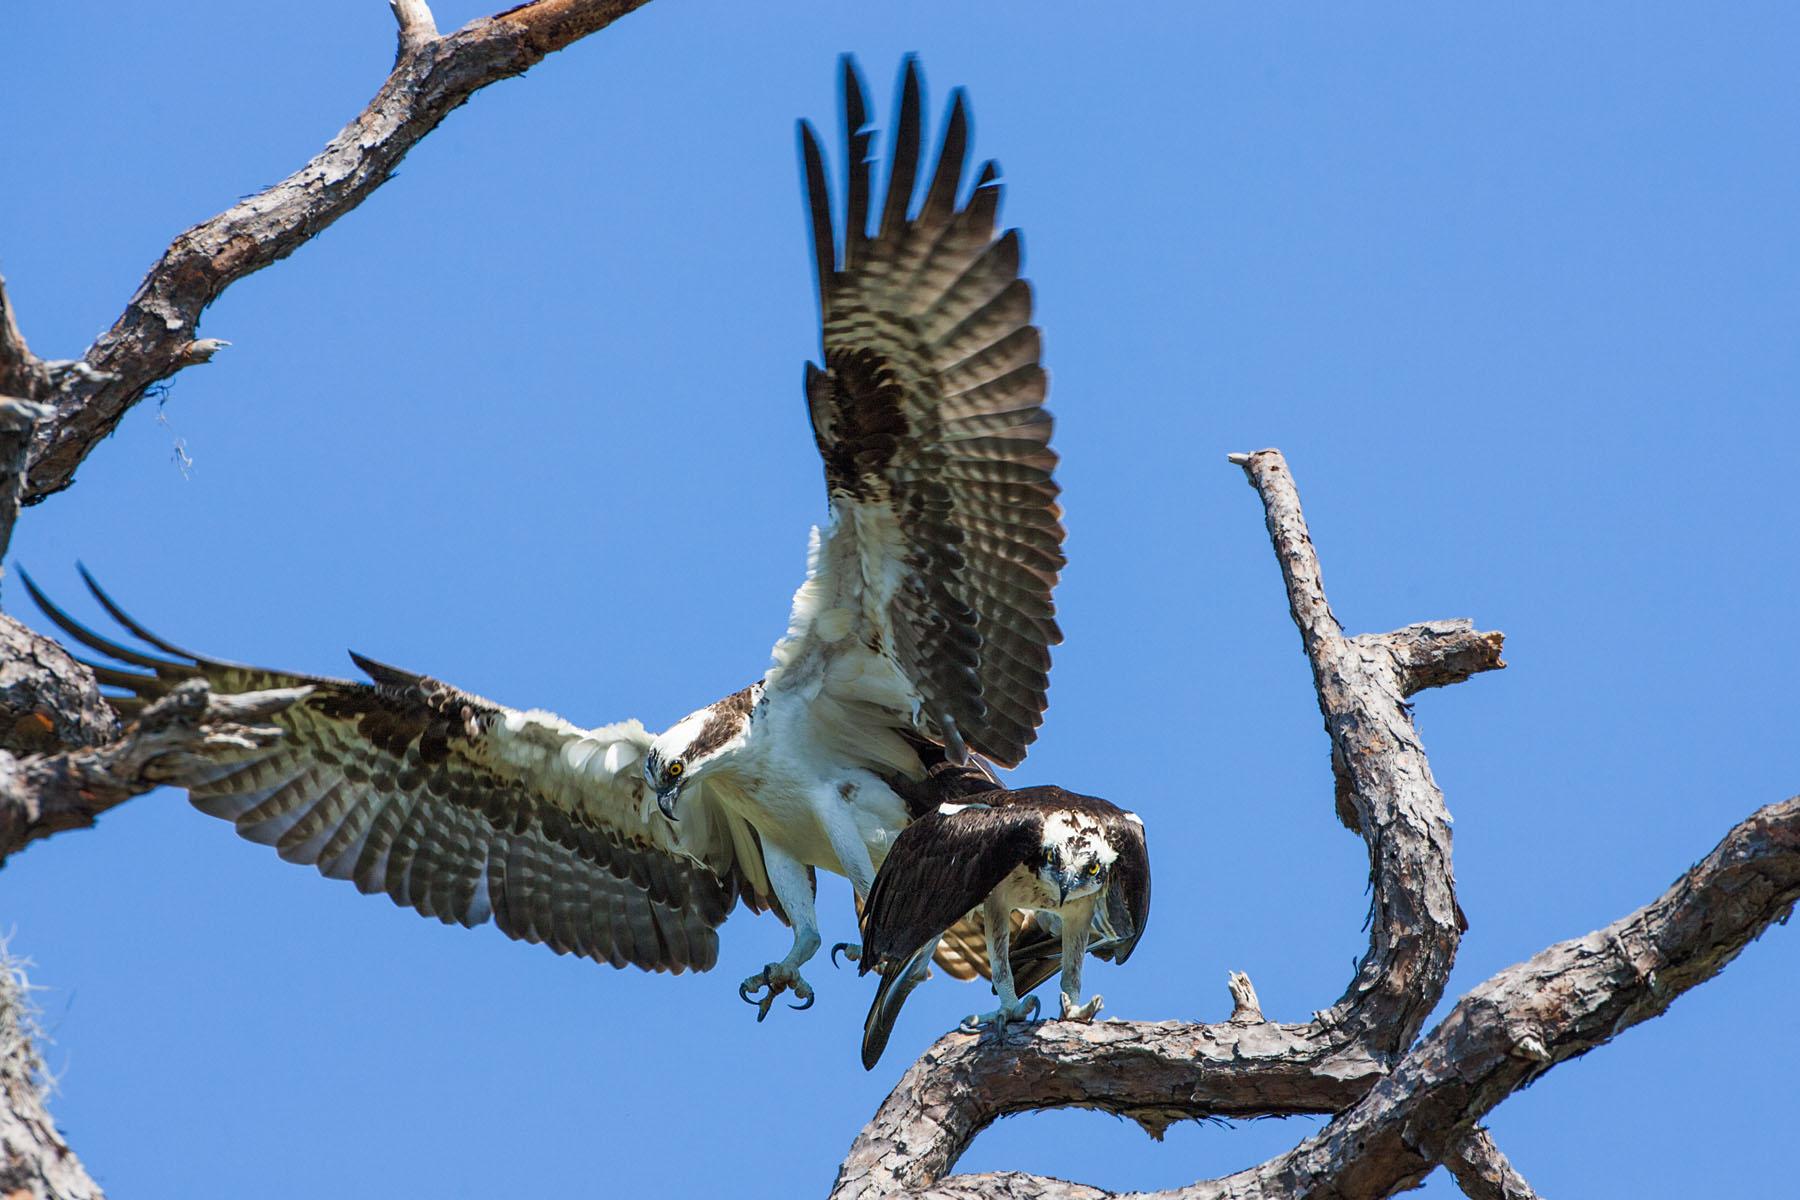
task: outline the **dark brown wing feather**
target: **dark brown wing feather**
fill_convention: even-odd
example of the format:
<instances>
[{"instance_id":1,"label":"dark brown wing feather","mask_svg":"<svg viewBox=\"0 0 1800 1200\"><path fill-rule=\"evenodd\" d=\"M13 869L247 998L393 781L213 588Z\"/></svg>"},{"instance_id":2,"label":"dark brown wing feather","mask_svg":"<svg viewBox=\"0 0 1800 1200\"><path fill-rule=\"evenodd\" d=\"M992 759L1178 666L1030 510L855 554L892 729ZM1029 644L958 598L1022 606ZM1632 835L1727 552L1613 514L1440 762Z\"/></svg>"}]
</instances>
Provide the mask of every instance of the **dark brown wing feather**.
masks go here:
<instances>
[{"instance_id":1,"label":"dark brown wing feather","mask_svg":"<svg viewBox=\"0 0 1800 1200\"><path fill-rule=\"evenodd\" d=\"M1003 805L1007 791L969 794L960 802L971 805L954 812L934 810L916 819L900 833L877 875L862 914L863 941L860 974L876 968L882 976L865 1020L862 1059L865 1069L872 1069L883 1052L904 1000L918 980L914 973L927 948L964 920L1013 869L1033 856L1041 839L1041 820L1025 809L986 808L979 803L988 797ZM947 956L939 943L938 960L959 977L968 977L958 937Z\"/></svg>"},{"instance_id":2,"label":"dark brown wing feather","mask_svg":"<svg viewBox=\"0 0 1800 1200\"><path fill-rule=\"evenodd\" d=\"M641 748L649 739L634 722L595 732L507 709L447 685L357 656L373 684L275 672L198 657L154 636L121 610L88 579L97 598L124 627L169 657L149 655L88 630L47 600L28 578L25 584L43 611L73 639L138 671L91 663L103 684L130 692L111 701L127 719L186 679L203 678L221 693L309 686L312 693L272 719L285 735L271 747L218 754L189 764L172 783L187 787L196 808L234 823L243 836L275 847L279 855L444 922L472 926L491 920L509 936L610 963L661 971L706 970L717 961L716 929L741 895L762 902L728 851L729 829L687 835L712 843L715 853L704 864L669 845L663 824L642 820ZM552 765L566 753L613 754L621 767L612 779L585 777L585 787L533 765L539 760Z\"/></svg>"},{"instance_id":3,"label":"dark brown wing feather","mask_svg":"<svg viewBox=\"0 0 1800 1200\"><path fill-rule=\"evenodd\" d=\"M1096 947L1094 953L1098 956L1122 964L1129 958L1147 925L1151 901L1151 879L1145 830L1141 822L1133 819L1121 819L1107 824L1107 837L1118 856L1111 872L1107 893L1108 921L1120 939L1109 946Z\"/></svg>"},{"instance_id":4,"label":"dark brown wing feather","mask_svg":"<svg viewBox=\"0 0 1800 1200\"><path fill-rule=\"evenodd\" d=\"M1090 953L1122 964L1130 956L1149 918L1150 880L1146 841L1141 823L1111 802L1053 786L975 791L970 781L938 763L931 771L963 789L949 803L970 805L955 812L929 811L902 831L877 876L862 914L863 948L861 971L880 970L882 977L865 1022L862 1058L866 1069L877 1062L912 984L909 968L935 938L937 961L958 979L990 974L979 906L1013 868L1036 859L1048 814L1076 810L1098 819L1116 856L1103 894L1104 916L1098 913ZM1009 954L1016 994L1023 997L1062 970L1062 936L1032 914L1012 913ZM970 953L980 943L979 963Z\"/></svg>"},{"instance_id":5,"label":"dark brown wing feather","mask_svg":"<svg viewBox=\"0 0 1800 1200\"><path fill-rule=\"evenodd\" d=\"M876 234L867 233L872 191L864 89L852 61L844 59L846 214L841 255L835 241L822 152L810 125L800 124L819 283L825 369L808 366L807 397L832 503L889 505L902 533L909 584L885 600L896 644L889 648L919 691L931 733L959 752L965 746L1009 767L1021 761L1045 711L1049 647L1061 641L1050 596L1064 562L1050 417L1042 407L1046 386L1028 284L1018 277L1020 249L1016 230L996 237L997 171L987 163L962 208L957 206L967 151L967 119L962 92L954 93L932 181L917 214L907 217L920 167L920 92L916 62L905 62L888 185Z\"/></svg>"}]
</instances>

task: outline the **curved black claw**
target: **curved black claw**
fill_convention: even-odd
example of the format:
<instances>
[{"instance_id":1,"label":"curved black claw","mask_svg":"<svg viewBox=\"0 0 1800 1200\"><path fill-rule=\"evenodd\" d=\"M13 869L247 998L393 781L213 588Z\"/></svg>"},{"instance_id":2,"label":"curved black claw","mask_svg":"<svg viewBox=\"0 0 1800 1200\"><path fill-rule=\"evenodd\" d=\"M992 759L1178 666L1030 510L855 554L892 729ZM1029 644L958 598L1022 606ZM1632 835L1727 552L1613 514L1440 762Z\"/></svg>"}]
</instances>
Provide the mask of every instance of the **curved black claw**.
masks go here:
<instances>
[{"instance_id":1,"label":"curved black claw","mask_svg":"<svg viewBox=\"0 0 1800 1200\"><path fill-rule=\"evenodd\" d=\"M861 958L861 948L859 944L845 942L841 942L834 945L830 953L830 959L834 968L840 965L836 960L840 952L844 954L846 961L853 964L859 963Z\"/></svg>"},{"instance_id":2,"label":"curved black claw","mask_svg":"<svg viewBox=\"0 0 1800 1200\"><path fill-rule=\"evenodd\" d=\"M769 1013L775 998L781 989L773 985L765 978L759 980L754 977L741 983L739 988L740 999L758 1008L757 1022L761 1023ZM752 996L753 985L755 990L768 989L766 994L759 999Z\"/></svg>"},{"instance_id":3,"label":"curved black claw","mask_svg":"<svg viewBox=\"0 0 1800 1200\"><path fill-rule=\"evenodd\" d=\"M797 1011L803 1011L812 1007L815 1001L815 995L809 994L804 998L804 1002L799 1004L790 1004L789 1007Z\"/></svg>"}]
</instances>

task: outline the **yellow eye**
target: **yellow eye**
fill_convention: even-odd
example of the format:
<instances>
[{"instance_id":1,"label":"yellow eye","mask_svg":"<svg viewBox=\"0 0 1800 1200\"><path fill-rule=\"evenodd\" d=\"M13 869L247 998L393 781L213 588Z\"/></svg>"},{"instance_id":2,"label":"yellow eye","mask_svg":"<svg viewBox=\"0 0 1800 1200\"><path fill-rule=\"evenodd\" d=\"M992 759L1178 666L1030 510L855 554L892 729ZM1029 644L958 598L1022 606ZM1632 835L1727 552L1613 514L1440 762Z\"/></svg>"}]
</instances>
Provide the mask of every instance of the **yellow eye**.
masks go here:
<instances>
[{"instance_id":1,"label":"yellow eye","mask_svg":"<svg viewBox=\"0 0 1800 1200\"><path fill-rule=\"evenodd\" d=\"M1091 875L1097 875L1099 871L1099 864L1097 863L1091 863L1086 869L1086 874Z\"/></svg>"},{"instance_id":2,"label":"yellow eye","mask_svg":"<svg viewBox=\"0 0 1800 1200\"><path fill-rule=\"evenodd\" d=\"M1053 848L1046 848L1043 854L1043 860L1045 865L1054 866L1057 857L1056 852Z\"/></svg>"},{"instance_id":3,"label":"yellow eye","mask_svg":"<svg viewBox=\"0 0 1800 1200\"><path fill-rule=\"evenodd\" d=\"M667 769L667 774L672 778L679 778L683 773L685 768L683 762L677 761L670 764Z\"/></svg>"}]
</instances>

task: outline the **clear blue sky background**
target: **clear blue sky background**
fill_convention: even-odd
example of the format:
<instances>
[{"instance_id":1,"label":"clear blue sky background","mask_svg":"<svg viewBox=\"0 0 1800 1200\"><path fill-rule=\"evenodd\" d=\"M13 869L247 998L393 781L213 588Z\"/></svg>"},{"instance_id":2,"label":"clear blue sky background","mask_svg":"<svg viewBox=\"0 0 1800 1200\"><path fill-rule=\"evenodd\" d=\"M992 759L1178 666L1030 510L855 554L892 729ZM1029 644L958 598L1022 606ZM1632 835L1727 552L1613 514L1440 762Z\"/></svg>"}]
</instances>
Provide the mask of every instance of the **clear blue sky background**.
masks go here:
<instances>
[{"instance_id":1,"label":"clear blue sky background","mask_svg":"<svg viewBox=\"0 0 1800 1200\"><path fill-rule=\"evenodd\" d=\"M793 139L798 115L836 128L835 56L856 51L887 114L900 54L921 52L934 126L951 85L970 88L978 153L1001 159L1045 333L1070 538L1052 702L1041 740L1015 778L1102 793L1145 814L1156 872L1156 916L1134 962L1087 973L1117 1017L1223 1019L1229 969L1249 972L1271 1017L1298 1021L1339 996L1365 943L1365 851L1333 818L1327 745L1255 499L1226 453L1279 445L1295 470L1337 613L1353 633L1460 615L1507 634L1509 670L1418 698L1418 723L1454 816L1460 897L1471 923L1448 995L1647 903L1749 811L1796 791L1793 672L1800 277L1799 18L1777 4L1422 6L656 3L454 112L376 196L287 261L232 288L201 330L235 345L135 412L64 494L25 514L11 556L89 617L72 565L81 558L151 627L204 651L274 666L347 674L345 646L589 724L636 715L658 728L761 673L825 505L798 385L817 336ZM817 1007L755 1024L735 986L788 942L773 918L733 917L712 975L621 973L478 931L451 930L282 862L164 792L23 853L0 876L12 949L35 960L62 1125L99 1180L120 1196L817 1195L907 1061L986 994L944 981L917 992L878 1071L856 1062L868 982L816 962ZM35 351L77 357L175 233L296 169L362 107L393 59L386 4L322 0L298 7L234 3L33 5L9 13L0 64L11 168L0 198L0 266ZM1503 1103L1490 1122L1521 1171L1548 1195L1782 1194L1793 1187L1796 932L1779 927L1674 1009ZM1066 1112L1009 1120L978 1138L962 1169L1024 1168L1116 1187L1162 1188L1252 1165L1320 1127L1314 1119L1176 1127L1162 1146L1106 1115ZM827 942L854 934L846 886L823 886ZM441 3L446 29L484 10ZM7 609L37 619L8 575Z\"/></svg>"}]
</instances>

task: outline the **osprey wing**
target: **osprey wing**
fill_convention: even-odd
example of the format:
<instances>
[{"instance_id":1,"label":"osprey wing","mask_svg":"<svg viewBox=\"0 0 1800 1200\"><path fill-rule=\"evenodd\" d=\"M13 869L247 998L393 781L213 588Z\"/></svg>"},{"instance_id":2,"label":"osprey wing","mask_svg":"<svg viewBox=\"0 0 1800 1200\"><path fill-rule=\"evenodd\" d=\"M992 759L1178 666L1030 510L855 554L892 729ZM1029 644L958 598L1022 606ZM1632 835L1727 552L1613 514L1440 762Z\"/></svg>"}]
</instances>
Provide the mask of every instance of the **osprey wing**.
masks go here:
<instances>
[{"instance_id":1,"label":"osprey wing","mask_svg":"<svg viewBox=\"0 0 1800 1200\"><path fill-rule=\"evenodd\" d=\"M980 906L1011 870L1031 861L1042 835L1042 813L1027 805L1004 805L1002 792L994 797L998 808L979 803L948 804L911 822L897 837L872 886L862 918L862 970L904 960Z\"/></svg>"},{"instance_id":2,"label":"osprey wing","mask_svg":"<svg viewBox=\"0 0 1800 1200\"><path fill-rule=\"evenodd\" d=\"M960 803L947 803L913 821L897 837L874 882L862 915L861 974L877 968L882 976L865 1021L862 1061L871 1070L882 1054L903 1002L920 976L924 956L935 947L945 967L964 979L945 958L937 939L960 924L1016 868L1032 859L1042 838L1042 814L1027 805L1006 805L1007 792L989 793L996 807L987 806L975 795Z\"/></svg>"},{"instance_id":3,"label":"osprey wing","mask_svg":"<svg viewBox=\"0 0 1800 1200\"><path fill-rule=\"evenodd\" d=\"M1061 641L1050 596L1064 561L1046 389L1029 283L1019 277L1020 242L1017 230L995 235L1000 188L994 163L984 164L969 196L959 202L967 150L967 112L962 92L954 93L935 169L918 211L910 211L920 164L920 85L915 62L906 61L884 200L876 230L870 234L871 173L864 87L848 57L843 72L847 164L841 251L834 227L820 144L809 124L800 125L818 276L825 367L807 366L806 395L834 512L828 537L815 553L813 582L832 571L833 604L860 608L872 640L912 684L924 728L960 759L968 748L1010 767L1021 761L1045 710L1050 646ZM796 605L796 626L804 624L805 588Z\"/></svg>"},{"instance_id":4,"label":"osprey wing","mask_svg":"<svg viewBox=\"0 0 1800 1200\"><path fill-rule=\"evenodd\" d=\"M634 720L586 731L545 712L511 710L437 681L352 655L372 684L277 672L205 658L169 645L129 618L88 578L89 587L114 618L167 659L119 644L81 626L24 580L35 601L65 632L91 649L140 670L90 663L101 683L130 693L110 701L128 719L186 679L203 678L220 693L308 686L311 693L271 719L285 735L271 746L215 754L184 763L171 783L188 788L196 808L234 822L243 837L274 846L287 861L304 863L443 922L472 926L491 920L508 936L613 964L661 971L706 970L717 962L717 930L740 895L754 907L766 907L769 890L753 831L699 795L676 825L659 817L641 772L651 736Z\"/></svg>"},{"instance_id":5,"label":"osprey wing","mask_svg":"<svg viewBox=\"0 0 1800 1200\"><path fill-rule=\"evenodd\" d=\"M1144 824L1135 813L1115 809L1117 816L1106 822L1106 838L1117 855L1109 878L1103 906L1098 907L1095 916L1096 924L1104 920L1107 928L1096 930L1090 949L1096 956L1122 964L1127 960L1144 932L1149 916L1151 896L1151 880Z\"/></svg>"}]
</instances>

